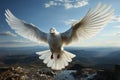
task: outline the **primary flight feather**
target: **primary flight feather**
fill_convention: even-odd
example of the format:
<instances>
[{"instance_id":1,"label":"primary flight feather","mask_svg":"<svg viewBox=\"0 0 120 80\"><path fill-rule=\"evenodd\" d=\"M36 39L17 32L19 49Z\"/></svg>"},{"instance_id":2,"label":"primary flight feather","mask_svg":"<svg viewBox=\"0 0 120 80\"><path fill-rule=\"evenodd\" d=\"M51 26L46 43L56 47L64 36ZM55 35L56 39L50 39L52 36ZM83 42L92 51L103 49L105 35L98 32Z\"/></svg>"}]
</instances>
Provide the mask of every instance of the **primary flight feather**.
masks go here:
<instances>
[{"instance_id":1,"label":"primary flight feather","mask_svg":"<svg viewBox=\"0 0 120 80\"><path fill-rule=\"evenodd\" d=\"M50 67L55 70L60 70L64 68L68 65L68 63L72 61L72 57L73 59L75 56L75 55L71 53L64 50L63 45L67 45L73 42L77 42L75 41L83 38L86 39L91 37L95 35L97 33L110 21L112 16L115 10L111 9L111 6L107 6L106 4L102 5L99 3L94 9L90 9L84 17L79 21L73 25L72 26L71 28L66 31L62 33L57 32L55 28L51 28L49 33L46 33L37 28L35 25L31 24L29 24L19 19L12 14L10 10L6 10L5 12L6 20L9 26L18 34L23 37L35 42L39 43L43 42L48 43L50 50L43 51L41 52L35 52L39 55L40 55L39 59L42 59L45 64L47 64L48 67Z\"/></svg>"}]
</instances>

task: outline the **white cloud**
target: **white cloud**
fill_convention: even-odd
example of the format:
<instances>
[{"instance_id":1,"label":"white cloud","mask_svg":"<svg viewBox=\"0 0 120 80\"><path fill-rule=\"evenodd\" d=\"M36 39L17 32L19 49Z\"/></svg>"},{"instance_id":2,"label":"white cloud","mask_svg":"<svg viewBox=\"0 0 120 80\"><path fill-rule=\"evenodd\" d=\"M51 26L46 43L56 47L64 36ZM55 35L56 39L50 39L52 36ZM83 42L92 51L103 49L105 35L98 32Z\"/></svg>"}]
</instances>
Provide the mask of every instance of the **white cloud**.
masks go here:
<instances>
[{"instance_id":1,"label":"white cloud","mask_svg":"<svg viewBox=\"0 0 120 80\"><path fill-rule=\"evenodd\" d=\"M74 19L70 19L63 22L67 25L72 25L76 23L77 23L78 20Z\"/></svg>"},{"instance_id":2,"label":"white cloud","mask_svg":"<svg viewBox=\"0 0 120 80\"><path fill-rule=\"evenodd\" d=\"M56 2L67 3L74 2L74 0L53 0ZM76 1L77 1L78 0L76 0Z\"/></svg>"},{"instance_id":3,"label":"white cloud","mask_svg":"<svg viewBox=\"0 0 120 80\"><path fill-rule=\"evenodd\" d=\"M111 22L120 22L120 15L114 15L112 18Z\"/></svg>"},{"instance_id":4,"label":"white cloud","mask_svg":"<svg viewBox=\"0 0 120 80\"><path fill-rule=\"evenodd\" d=\"M82 0L84 1L76 1L76 3L72 4L73 3L68 3L64 4L64 5L66 9L75 8L84 7L82 6L88 5L88 1Z\"/></svg>"},{"instance_id":5,"label":"white cloud","mask_svg":"<svg viewBox=\"0 0 120 80\"><path fill-rule=\"evenodd\" d=\"M99 35L102 37L115 37L118 36L116 37L120 36L120 32L117 32L115 33L103 34Z\"/></svg>"},{"instance_id":6,"label":"white cloud","mask_svg":"<svg viewBox=\"0 0 120 80\"><path fill-rule=\"evenodd\" d=\"M114 26L114 28L120 29L120 26Z\"/></svg>"},{"instance_id":7,"label":"white cloud","mask_svg":"<svg viewBox=\"0 0 120 80\"><path fill-rule=\"evenodd\" d=\"M120 41L115 41L111 40L109 41L110 40L103 42L96 42L95 45L100 47L101 46L110 47L114 46L119 47L120 45ZM104 44L103 45L103 43L104 43Z\"/></svg>"},{"instance_id":8,"label":"white cloud","mask_svg":"<svg viewBox=\"0 0 120 80\"><path fill-rule=\"evenodd\" d=\"M29 40L27 39L17 37L17 35L9 31L0 32L0 36L10 36L11 38L9 39L9 37L8 38L2 38L0 39L0 47L33 47L33 46L46 45L45 44L41 42L41 43L36 43ZM12 36L12 37L11 36Z\"/></svg>"},{"instance_id":9,"label":"white cloud","mask_svg":"<svg viewBox=\"0 0 120 80\"><path fill-rule=\"evenodd\" d=\"M57 6L59 4L54 1L50 1L47 3L45 3L45 7L47 8L53 6Z\"/></svg>"},{"instance_id":10,"label":"white cloud","mask_svg":"<svg viewBox=\"0 0 120 80\"><path fill-rule=\"evenodd\" d=\"M108 46L120 46L120 41L116 40L117 41L113 40L115 41L111 40L110 41L106 41L105 44Z\"/></svg>"},{"instance_id":11,"label":"white cloud","mask_svg":"<svg viewBox=\"0 0 120 80\"><path fill-rule=\"evenodd\" d=\"M0 35L5 36L9 36L16 37L17 35L9 31L4 31L6 32L0 32Z\"/></svg>"},{"instance_id":12,"label":"white cloud","mask_svg":"<svg viewBox=\"0 0 120 80\"><path fill-rule=\"evenodd\" d=\"M43 45L45 46L46 44L43 43L39 44L31 41L25 40L18 39L20 40L16 39L13 39L15 40L5 41L0 41L0 47L31 47Z\"/></svg>"},{"instance_id":13,"label":"white cloud","mask_svg":"<svg viewBox=\"0 0 120 80\"><path fill-rule=\"evenodd\" d=\"M38 44L27 42L16 42L12 41L14 42L0 42L0 47L27 47L40 46Z\"/></svg>"},{"instance_id":14,"label":"white cloud","mask_svg":"<svg viewBox=\"0 0 120 80\"><path fill-rule=\"evenodd\" d=\"M73 7L73 5L69 3L65 3L64 6L66 9L69 9Z\"/></svg>"},{"instance_id":15,"label":"white cloud","mask_svg":"<svg viewBox=\"0 0 120 80\"><path fill-rule=\"evenodd\" d=\"M102 34L99 36L106 37L116 36L116 33L112 33L110 34Z\"/></svg>"},{"instance_id":16,"label":"white cloud","mask_svg":"<svg viewBox=\"0 0 120 80\"><path fill-rule=\"evenodd\" d=\"M120 30L120 26L115 26L112 28L117 28L115 29ZM119 36L120 38L120 32L116 32L115 35L115 36Z\"/></svg>"},{"instance_id":17,"label":"white cloud","mask_svg":"<svg viewBox=\"0 0 120 80\"><path fill-rule=\"evenodd\" d=\"M119 36L120 38L120 32L115 35L118 36Z\"/></svg>"},{"instance_id":18,"label":"white cloud","mask_svg":"<svg viewBox=\"0 0 120 80\"><path fill-rule=\"evenodd\" d=\"M88 47L112 47L113 46L120 47L120 41L118 40L95 40L97 41L93 40L93 41L86 40L84 41L80 41L80 42L69 45L70 46L75 46ZM104 44L103 45L103 43L104 43Z\"/></svg>"},{"instance_id":19,"label":"white cloud","mask_svg":"<svg viewBox=\"0 0 120 80\"><path fill-rule=\"evenodd\" d=\"M88 1L86 0L55 0L51 1L47 2L49 3L45 3L45 8L47 8L53 6L62 6L66 9L77 8L82 7L88 5Z\"/></svg>"}]
</instances>

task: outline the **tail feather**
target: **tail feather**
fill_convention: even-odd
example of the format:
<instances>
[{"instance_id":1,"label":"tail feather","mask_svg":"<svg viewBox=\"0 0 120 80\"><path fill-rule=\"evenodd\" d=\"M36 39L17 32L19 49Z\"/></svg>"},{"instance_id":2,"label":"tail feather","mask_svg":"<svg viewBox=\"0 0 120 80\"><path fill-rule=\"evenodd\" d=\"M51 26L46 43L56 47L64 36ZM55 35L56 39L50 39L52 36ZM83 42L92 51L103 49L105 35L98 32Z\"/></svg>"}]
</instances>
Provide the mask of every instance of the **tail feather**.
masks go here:
<instances>
[{"instance_id":1,"label":"tail feather","mask_svg":"<svg viewBox=\"0 0 120 80\"><path fill-rule=\"evenodd\" d=\"M55 69L56 65L55 66L55 61L53 59L53 63L51 68L54 69Z\"/></svg>"},{"instance_id":2,"label":"tail feather","mask_svg":"<svg viewBox=\"0 0 120 80\"><path fill-rule=\"evenodd\" d=\"M50 55L48 55L44 60L43 62L46 64L51 60L50 57Z\"/></svg>"},{"instance_id":3,"label":"tail feather","mask_svg":"<svg viewBox=\"0 0 120 80\"><path fill-rule=\"evenodd\" d=\"M71 62L72 60L69 56L69 54L68 56L65 52L63 55L65 56L66 61Z\"/></svg>"},{"instance_id":4,"label":"tail feather","mask_svg":"<svg viewBox=\"0 0 120 80\"><path fill-rule=\"evenodd\" d=\"M53 59L49 61L47 65L49 67L51 67L52 66L54 62Z\"/></svg>"},{"instance_id":5,"label":"tail feather","mask_svg":"<svg viewBox=\"0 0 120 80\"><path fill-rule=\"evenodd\" d=\"M49 50L47 50L45 51L37 52L35 53L41 56L38 58L44 60L45 59L51 55L49 52L51 51ZM48 53L49 53L49 54L48 55Z\"/></svg>"},{"instance_id":6,"label":"tail feather","mask_svg":"<svg viewBox=\"0 0 120 80\"><path fill-rule=\"evenodd\" d=\"M68 66L68 62L66 57L63 55L63 58L64 66Z\"/></svg>"},{"instance_id":7,"label":"tail feather","mask_svg":"<svg viewBox=\"0 0 120 80\"><path fill-rule=\"evenodd\" d=\"M41 59L42 59L42 60L46 58L48 54L43 54L38 58Z\"/></svg>"},{"instance_id":8,"label":"tail feather","mask_svg":"<svg viewBox=\"0 0 120 80\"><path fill-rule=\"evenodd\" d=\"M51 54L50 50L48 50L44 51L35 53L41 56L38 58L43 60L43 63L47 64L48 67L50 67L55 70L60 70L66 67L66 65L67 67L70 61L71 63L72 59L73 58L75 57L75 55L71 53L66 51L62 51L62 53L60 53L60 58L57 58L58 54L59 53L53 53L53 59L51 59L52 52Z\"/></svg>"},{"instance_id":9,"label":"tail feather","mask_svg":"<svg viewBox=\"0 0 120 80\"><path fill-rule=\"evenodd\" d=\"M74 58L75 56L75 55L69 52L65 51L66 54L69 55L70 58Z\"/></svg>"},{"instance_id":10,"label":"tail feather","mask_svg":"<svg viewBox=\"0 0 120 80\"><path fill-rule=\"evenodd\" d=\"M44 51L36 52L36 54L41 55L45 53L47 53L51 50L46 50Z\"/></svg>"}]
</instances>

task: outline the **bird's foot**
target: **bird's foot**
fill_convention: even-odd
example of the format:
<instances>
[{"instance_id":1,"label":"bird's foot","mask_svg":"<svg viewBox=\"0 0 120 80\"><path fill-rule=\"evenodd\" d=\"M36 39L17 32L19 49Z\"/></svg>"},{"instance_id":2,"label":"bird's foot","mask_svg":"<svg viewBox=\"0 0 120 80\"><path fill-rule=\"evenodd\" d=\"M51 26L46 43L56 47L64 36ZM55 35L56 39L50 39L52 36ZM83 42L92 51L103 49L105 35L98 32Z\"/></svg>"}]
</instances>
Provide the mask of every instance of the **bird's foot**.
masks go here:
<instances>
[{"instance_id":1,"label":"bird's foot","mask_svg":"<svg viewBox=\"0 0 120 80\"><path fill-rule=\"evenodd\" d=\"M60 54L58 54L57 57L58 60L60 58Z\"/></svg>"},{"instance_id":2,"label":"bird's foot","mask_svg":"<svg viewBox=\"0 0 120 80\"><path fill-rule=\"evenodd\" d=\"M51 56L51 59L53 59L53 53Z\"/></svg>"}]
</instances>

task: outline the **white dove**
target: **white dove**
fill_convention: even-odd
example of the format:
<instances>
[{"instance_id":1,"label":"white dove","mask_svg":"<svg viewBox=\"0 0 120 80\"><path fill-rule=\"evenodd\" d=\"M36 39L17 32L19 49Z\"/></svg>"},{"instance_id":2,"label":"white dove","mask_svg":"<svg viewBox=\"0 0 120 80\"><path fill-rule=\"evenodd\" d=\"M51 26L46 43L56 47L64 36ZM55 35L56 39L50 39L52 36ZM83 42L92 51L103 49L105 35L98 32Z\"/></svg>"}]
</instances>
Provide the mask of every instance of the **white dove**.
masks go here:
<instances>
[{"instance_id":1,"label":"white dove","mask_svg":"<svg viewBox=\"0 0 120 80\"><path fill-rule=\"evenodd\" d=\"M74 42L79 39L84 38L84 39L89 38L93 36L97 33L110 21L112 16L114 12L114 10L110 8L112 7L105 4L103 5L102 6L100 2L96 7L97 8L90 9L84 17L79 21L73 25L72 26L71 28L66 31L62 33L57 32L55 28L51 28L49 33L42 32L42 31L35 26L31 24L29 24L19 19L13 15L10 11L11 10L6 10L5 12L6 20L9 26L18 34L23 37L35 42L40 43L42 41L49 44L49 49L51 50L48 50L40 52L35 52L39 55L40 55L39 59L42 59L45 64L47 64L48 67L50 67L55 70L60 70L64 68L68 65L68 63L72 61L72 58L76 57L75 56L75 55L71 53L64 50L63 45L67 45L71 43L72 42Z\"/></svg>"}]
</instances>

